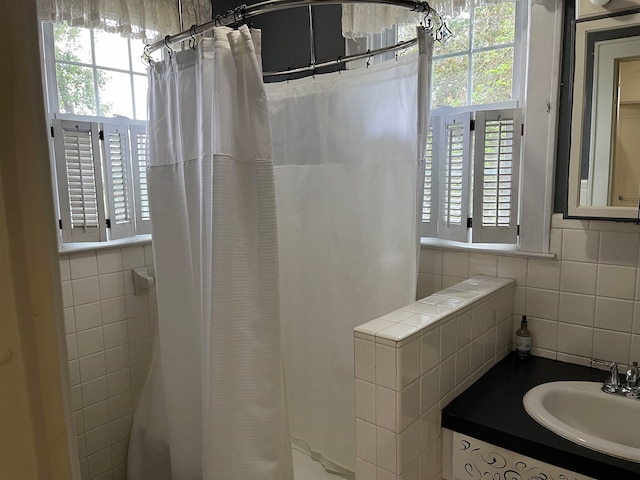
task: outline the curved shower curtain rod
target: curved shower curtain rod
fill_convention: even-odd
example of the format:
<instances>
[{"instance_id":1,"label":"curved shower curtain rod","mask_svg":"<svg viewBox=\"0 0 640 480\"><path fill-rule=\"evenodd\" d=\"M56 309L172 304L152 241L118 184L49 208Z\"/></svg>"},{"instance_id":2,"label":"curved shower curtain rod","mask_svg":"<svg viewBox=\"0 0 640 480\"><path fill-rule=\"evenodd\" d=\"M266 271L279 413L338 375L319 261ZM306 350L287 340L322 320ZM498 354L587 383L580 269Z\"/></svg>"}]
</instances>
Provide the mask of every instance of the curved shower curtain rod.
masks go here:
<instances>
[{"instance_id":1,"label":"curved shower curtain rod","mask_svg":"<svg viewBox=\"0 0 640 480\"><path fill-rule=\"evenodd\" d=\"M149 62L151 59L150 54L164 47L171 49L170 45L189 40L195 42L195 36L204 34L219 26L237 25L259 15L292 8L317 5L354 4L378 4L405 8L415 12L424 14L424 18L436 16L440 22L437 28L432 28L436 40L443 40L450 33L442 17L431 7L427 1L401 0L268 0L251 5L241 5L221 15L217 15L213 20L200 25L194 25L189 29L174 35L166 35L164 39L145 46L144 51L144 56ZM368 51L363 53L340 57L335 60L315 64L314 59L309 66L275 72L264 72L264 76L288 75L316 70L316 69L362 59L407 48L417 44L417 38L391 46Z\"/></svg>"}]
</instances>

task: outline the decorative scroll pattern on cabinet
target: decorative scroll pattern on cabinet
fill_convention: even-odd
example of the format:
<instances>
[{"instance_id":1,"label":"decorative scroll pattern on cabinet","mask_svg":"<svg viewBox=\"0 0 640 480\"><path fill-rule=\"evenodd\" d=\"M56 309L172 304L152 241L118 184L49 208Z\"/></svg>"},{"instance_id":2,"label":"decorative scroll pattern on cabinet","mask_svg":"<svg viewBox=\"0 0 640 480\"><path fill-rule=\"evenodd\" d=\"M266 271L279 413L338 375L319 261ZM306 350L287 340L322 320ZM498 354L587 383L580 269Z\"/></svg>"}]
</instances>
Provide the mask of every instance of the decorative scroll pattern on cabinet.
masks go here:
<instances>
[{"instance_id":1,"label":"decorative scroll pattern on cabinet","mask_svg":"<svg viewBox=\"0 0 640 480\"><path fill-rule=\"evenodd\" d=\"M455 480L595 480L595 479L560 468L504 449L458 433L453 431L453 475Z\"/></svg>"}]
</instances>

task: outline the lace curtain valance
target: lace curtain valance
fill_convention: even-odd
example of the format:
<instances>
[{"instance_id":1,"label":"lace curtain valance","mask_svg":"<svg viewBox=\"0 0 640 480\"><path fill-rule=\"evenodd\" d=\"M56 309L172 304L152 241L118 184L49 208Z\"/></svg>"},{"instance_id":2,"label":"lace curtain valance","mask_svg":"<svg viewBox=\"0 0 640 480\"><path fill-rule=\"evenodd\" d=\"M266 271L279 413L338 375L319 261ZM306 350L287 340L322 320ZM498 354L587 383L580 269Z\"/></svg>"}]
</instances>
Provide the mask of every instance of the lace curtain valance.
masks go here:
<instances>
[{"instance_id":1,"label":"lace curtain valance","mask_svg":"<svg viewBox=\"0 0 640 480\"><path fill-rule=\"evenodd\" d=\"M362 38L370 34L381 33L386 29L391 28L397 24L418 24L422 19L421 15L399 7L377 5L371 4L344 4L342 8L342 30L344 38ZM494 4L513 0L428 0L431 7L446 18L466 9L472 2L476 5Z\"/></svg>"},{"instance_id":2,"label":"lace curtain valance","mask_svg":"<svg viewBox=\"0 0 640 480\"><path fill-rule=\"evenodd\" d=\"M40 20L55 22L65 22L72 26L101 29L107 31L119 33L126 37L139 38L149 42L167 34L180 31L179 10L179 0L37 0L38 16ZM182 0L183 25L185 29L194 24L199 24L211 20L211 5L210 0Z\"/></svg>"}]
</instances>

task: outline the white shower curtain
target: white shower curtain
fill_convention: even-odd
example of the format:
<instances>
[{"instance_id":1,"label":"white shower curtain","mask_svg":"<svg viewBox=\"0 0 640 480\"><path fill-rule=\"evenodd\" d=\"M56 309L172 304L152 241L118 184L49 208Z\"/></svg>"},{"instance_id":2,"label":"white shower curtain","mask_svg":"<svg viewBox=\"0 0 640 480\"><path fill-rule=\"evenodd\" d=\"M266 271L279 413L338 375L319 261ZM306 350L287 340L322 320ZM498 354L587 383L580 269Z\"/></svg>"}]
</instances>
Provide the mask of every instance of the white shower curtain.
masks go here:
<instances>
[{"instance_id":1,"label":"white shower curtain","mask_svg":"<svg viewBox=\"0 0 640 480\"><path fill-rule=\"evenodd\" d=\"M135 415L130 444L128 479L135 480L288 480L293 479L282 370L276 213L269 119L260 63L260 33L242 26L237 32L223 27L215 29L213 39L203 39L195 51L180 52L151 68L149 133L150 143L149 183L159 310L159 347L151 374Z\"/></svg>"},{"instance_id":2,"label":"white shower curtain","mask_svg":"<svg viewBox=\"0 0 640 480\"><path fill-rule=\"evenodd\" d=\"M366 69L348 71L267 86L276 172L276 190L280 249L281 299L290 428L295 444L320 459L331 470L345 473L355 467L355 430L353 354L353 328L413 301L416 293L418 242L418 206L421 193L424 151L428 121L432 39L419 29L420 54Z\"/></svg>"}]
</instances>

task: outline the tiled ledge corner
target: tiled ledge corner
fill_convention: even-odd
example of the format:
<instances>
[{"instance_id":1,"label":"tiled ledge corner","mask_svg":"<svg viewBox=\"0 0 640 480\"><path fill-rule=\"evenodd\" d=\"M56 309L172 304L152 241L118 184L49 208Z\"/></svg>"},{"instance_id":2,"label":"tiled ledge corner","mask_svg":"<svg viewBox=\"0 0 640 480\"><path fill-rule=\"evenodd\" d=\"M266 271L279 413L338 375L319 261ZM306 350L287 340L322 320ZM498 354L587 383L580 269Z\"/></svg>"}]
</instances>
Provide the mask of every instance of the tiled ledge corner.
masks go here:
<instances>
[{"instance_id":1,"label":"tiled ledge corner","mask_svg":"<svg viewBox=\"0 0 640 480\"><path fill-rule=\"evenodd\" d=\"M458 314L467 309L477 300L490 295L511 286L515 287L515 280L507 278L493 277L482 275L477 275L455 285L440 291L383 316L354 328L356 338L368 339L392 346L392 342L403 345L416 338L418 333L444 320L448 317Z\"/></svg>"},{"instance_id":2,"label":"tiled ledge corner","mask_svg":"<svg viewBox=\"0 0 640 480\"><path fill-rule=\"evenodd\" d=\"M356 480L368 480L375 471L378 478L398 480L409 478L436 478L441 469L441 455L442 435L440 425L440 410L479 378L511 349L515 280L478 275L356 328L354 334L356 413Z\"/></svg>"}]
</instances>

